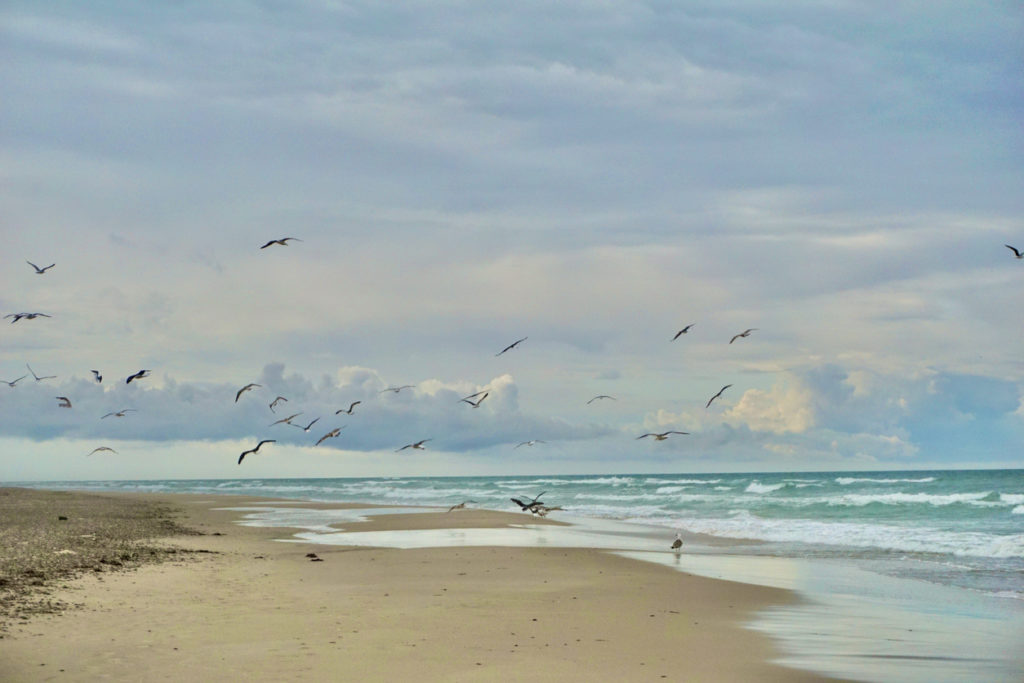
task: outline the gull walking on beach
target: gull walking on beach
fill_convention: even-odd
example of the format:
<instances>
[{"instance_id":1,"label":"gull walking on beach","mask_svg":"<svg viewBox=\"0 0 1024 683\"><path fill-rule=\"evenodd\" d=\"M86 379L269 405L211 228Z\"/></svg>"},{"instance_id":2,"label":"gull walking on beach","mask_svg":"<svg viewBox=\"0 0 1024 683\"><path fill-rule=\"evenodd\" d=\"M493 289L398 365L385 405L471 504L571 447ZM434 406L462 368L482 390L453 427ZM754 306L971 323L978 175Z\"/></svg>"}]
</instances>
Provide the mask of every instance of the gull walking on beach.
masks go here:
<instances>
[{"instance_id":1,"label":"gull walking on beach","mask_svg":"<svg viewBox=\"0 0 1024 683\"><path fill-rule=\"evenodd\" d=\"M255 388L259 388L263 386L255 383L249 383L237 391L235 401L237 403L241 395L247 391Z\"/></svg>"},{"instance_id":2,"label":"gull walking on beach","mask_svg":"<svg viewBox=\"0 0 1024 683\"><path fill-rule=\"evenodd\" d=\"M286 237L279 239L274 239L270 240L259 248L264 249L273 245L288 246L288 241L304 241L300 239L292 237Z\"/></svg>"},{"instance_id":3,"label":"gull walking on beach","mask_svg":"<svg viewBox=\"0 0 1024 683\"><path fill-rule=\"evenodd\" d=\"M731 344L735 341L740 338L744 338L748 337L752 332L757 330L759 328L750 328L742 332L733 336L729 343Z\"/></svg>"},{"instance_id":4,"label":"gull walking on beach","mask_svg":"<svg viewBox=\"0 0 1024 683\"><path fill-rule=\"evenodd\" d=\"M424 444L432 439L424 439L414 443L408 444L396 450L395 452L399 452L403 450L411 448L414 449L423 450L425 449Z\"/></svg>"},{"instance_id":5,"label":"gull walking on beach","mask_svg":"<svg viewBox=\"0 0 1024 683\"><path fill-rule=\"evenodd\" d=\"M662 441L667 439L669 435L674 434L684 435L688 435L688 432L678 431L667 431L660 433L647 433L640 436L636 438L637 440L645 438L649 436L653 436L657 441Z\"/></svg>"},{"instance_id":6,"label":"gull walking on beach","mask_svg":"<svg viewBox=\"0 0 1024 683\"><path fill-rule=\"evenodd\" d=\"M495 353L496 357L501 355L512 349L516 348L519 344L526 340L529 337L524 337L510 344L496 354Z\"/></svg>"},{"instance_id":7,"label":"gull walking on beach","mask_svg":"<svg viewBox=\"0 0 1024 683\"><path fill-rule=\"evenodd\" d=\"M25 261L35 269L35 273L40 275L46 273L46 271L54 267L55 263L45 267L41 268L35 264L29 261Z\"/></svg>"},{"instance_id":8,"label":"gull walking on beach","mask_svg":"<svg viewBox=\"0 0 1024 683\"><path fill-rule=\"evenodd\" d=\"M706 405L706 409L710 407L711 403L723 394L724 391L732 386L732 384L728 384L723 387L713 396L709 399Z\"/></svg>"},{"instance_id":9,"label":"gull walking on beach","mask_svg":"<svg viewBox=\"0 0 1024 683\"><path fill-rule=\"evenodd\" d=\"M249 450L242 452L239 457L237 463L240 465L242 462L246 455L258 452L261 446L267 443L272 443L277 441L275 440L261 440L255 447Z\"/></svg>"}]
</instances>

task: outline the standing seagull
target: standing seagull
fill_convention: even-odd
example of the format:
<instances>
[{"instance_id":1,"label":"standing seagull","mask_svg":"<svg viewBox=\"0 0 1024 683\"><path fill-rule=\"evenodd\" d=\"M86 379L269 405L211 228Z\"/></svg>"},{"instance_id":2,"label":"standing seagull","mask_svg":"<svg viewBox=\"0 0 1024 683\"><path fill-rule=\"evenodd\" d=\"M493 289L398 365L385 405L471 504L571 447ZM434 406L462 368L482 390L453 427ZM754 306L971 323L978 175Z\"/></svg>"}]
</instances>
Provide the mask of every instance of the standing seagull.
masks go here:
<instances>
[{"instance_id":1,"label":"standing seagull","mask_svg":"<svg viewBox=\"0 0 1024 683\"><path fill-rule=\"evenodd\" d=\"M249 383L240 389L236 394L235 402L237 403L241 395L245 392L254 388L262 387L262 385L254 383Z\"/></svg>"},{"instance_id":2,"label":"standing seagull","mask_svg":"<svg viewBox=\"0 0 1024 683\"><path fill-rule=\"evenodd\" d=\"M59 407L68 408L72 408L71 402L68 397L60 396L56 397Z\"/></svg>"},{"instance_id":3,"label":"standing seagull","mask_svg":"<svg viewBox=\"0 0 1024 683\"><path fill-rule=\"evenodd\" d=\"M29 261L25 261L35 269L35 274L44 274L46 271L55 266L55 264L51 264L48 266L41 268L35 264Z\"/></svg>"},{"instance_id":4,"label":"standing seagull","mask_svg":"<svg viewBox=\"0 0 1024 683\"><path fill-rule=\"evenodd\" d=\"M126 380L126 384L130 384L134 380L145 378L149 376L149 371L144 369L134 374L129 376Z\"/></svg>"},{"instance_id":5,"label":"standing seagull","mask_svg":"<svg viewBox=\"0 0 1024 683\"><path fill-rule=\"evenodd\" d=\"M605 399L618 400L614 397L609 395L598 395L587 401L587 405L588 405L600 399Z\"/></svg>"},{"instance_id":6,"label":"standing seagull","mask_svg":"<svg viewBox=\"0 0 1024 683\"><path fill-rule=\"evenodd\" d=\"M501 355L512 349L517 347L521 342L525 341L529 337L524 337L509 345L499 352L500 353L495 354L496 357Z\"/></svg>"},{"instance_id":7,"label":"standing seagull","mask_svg":"<svg viewBox=\"0 0 1024 683\"><path fill-rule=\"evenodd\" d=\"M283 401L287 402L289 400L282 396L278 396L268 405L272 412L276 412L275 407L279 402Z\"/></svg>"},{"instance_id":8,"label":"standing seagull","mask_svg":"<svg viewBox=\"0 0 1024 683\"><path fill-rule=\"evenodd\" d=\"M345 413L349 415L353 415L353 410L355 406L361 404L362 401L357 400L351 403L348 409L340 409L336 411L336 415L343 413Z\"/></svg>"},{"instance_id":9,"label":"standing seagull","mask_svg":"<svg viewBox=\"0 0 1024 683\"><path fill-rule=\"evenodd\" d=\"M249 450L242 452L239 457L237 461L239 465L241 464L246 455L257 452L263 444L276 442L276 440L261 440L255 447Z\"/></svg>"},{"instance_id":10,"label":"standing seagull","mask_svg":"<svg viewBox=\"0 0 1024 683\"><path fill-rule=\"evenodd\" d=\"M318 446L324 441L329 438L339 437L340 433L341 427L332 430L326 434L317 441L315 445Z\"/></svg>"},{"instance_id":11,"label":"standing seagull","mask_svg":"<svg viewBox=\"0 0 1024 683\"><path fill-rule=\"evenodd\" d=\"M56 376L43 376L41 377L36 375L29 365L26 362L26 366L30 371L30 372L36 381L41 381L47 379L56 378Z\"/></svg>"},{"instance_id":12,"label":"standing seagull","mask_svg":"<svg viewBox=\"0 0 1024 683\"><path fill-rule=\"evenodd\" d=\"M97 383L102 383L102 376L99 371L95 370L91 370Z\"/></svg>"},{"instance_id":13,"label":"standing seagull","mask_svg":"<svg viewBox=\"0 0 1024 683\"><path fill-rule=\"evenodd\" d=\"M706 409L710 407L711 403L716 399L721 396L724 391L732 386L732 384L728 384L723 387L713 396L709 400L706 405Z\"/></svg>"},{"instance_id":14,"label":"standing seagull","mask_svg":"<svg viewBox=\"0 0 1024 683\"><path fill-rule=\"evenodd\" d=\"M87 456L91 456L93 454L97 452L111 452L117 454L117 451L109 447L102 446L94 449L94 450L87 454Z\"/></svg>"},{"instance_id":15,"label":"standing seagull","mask_svg":"<svg viewBox=\"0 0 1024 683\"><path fill-rule=\"evenodd\" d=\"M658 441L666 440L670 434L688 435L690 433L679 431L667 431L660 433L647 433L637 437L637 440L652 436Z\"/></svg>"},{"instance_id":16,"label":"standing seagull","mask_svg":"<svg viewBox=\"0 0 1024 683\"><path fill-rule=\"evenodd\" d=\"M743 332L733 336L729 343L731 344L739 338L745 338L749 336L752 331L755 331L759 328L749 328Z\"/></svg>"},{"instance_id":17,"label":"standing seagull","mask_svg":"<svg viewBox=\"0 0 1024 683\"><path fill-rule=\"evenodd\" d=\"M1016 259L1024 259L1024 252L1008 244L1003 245L1014 253Z\"/></svg>"},{"instance_id":18,"label":"standing seagull","mask_svg":"<svg viewBox=\"0 0 1024 683\"><path fill-rule=\"evenodd\" d=\"M673 342L679 337L684 334L688 333L688 332L695 324L690 324L686 326L682 329L678 331L672 339Z\"/></svg>"},{"instance_id":19,"label":"standing seagull","mask_svg":"<svg viewBox=\"0 0 1024 683\"><path fill-rule=\"evenodd\" d=\"M682 547L683 543L681 535L677 533L674 540L671 545L671 550L678 550Z\"/></svg>"},{"instance_id":20,"label":"standing seagull","mask_svg":"<svg viewBox=\"0 0 1024 683\"><path fill-rule=\"evenodd\" d=\"M461 399L460 402L466 402L474 408L478 408L483 401L489 396L489 392L486 392L475 402L467 398Z\"/></svg>"},{"instance_id":21,"label":"standing seagull","mask_svg":"<svg viewBox=\"0 0 1024 683\"><path fill-rule=\"evenodd\" d=\"M408 444L395 451L395 452L399 452L406 449L411 448L420 450L424 450L424 444L432 439L425 439L414 443Z\"/></svg>"},{"instance_id":22,"label":"standing seagull","mask_svg":"<svg viewBox=\"0 0 1024 683\"><path fill-rule=\"evenodd\" d=\"M303 241L297 238L291 237L287 237L285 238L269 240L267 243L260 247L260 249L264 249L272 245L288 246L288 241Z\"/></svg>"},{"instance_id":23,"label":"standing seagull","mask_svg":"<svg viewBox=\"0 0 1024 683\"><path fill-rule=\"evenodd\" d=\"M9 387L15 387L17 383L29 375L24 375L12 381L0 380L0 382L6 383Z\"/></svg>"}]
</instances>

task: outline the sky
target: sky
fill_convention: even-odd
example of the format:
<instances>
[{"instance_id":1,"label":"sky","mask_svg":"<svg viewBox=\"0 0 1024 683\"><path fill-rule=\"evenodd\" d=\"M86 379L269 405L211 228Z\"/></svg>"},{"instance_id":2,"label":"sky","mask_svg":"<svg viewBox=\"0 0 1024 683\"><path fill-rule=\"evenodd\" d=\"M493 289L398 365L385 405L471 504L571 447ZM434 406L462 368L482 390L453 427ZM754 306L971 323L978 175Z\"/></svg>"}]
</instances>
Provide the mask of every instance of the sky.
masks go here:
<instances>
[{"instance_id":1,"label":"sky","mask_svg":"<svg viewBox=\"0 0 1024 683\"><path fill-rule=\"evenodd\" d=\"M49 317L0 320L0 380L0 404L0 481L110 479L850 470L1024 466L1024 264L1004 244L1024 249L1024 13L1018 3L802 1L379 3L325 0L196 2L7 2L0 6L0 315L43 312ZM264 439L275 439L238 465L238 454ZM482 390L488 397L476 408L459 399ZM272 422L296 413L307 430ZM681 430L663 441L639 435ZM397 449L425 438L424 450Z\"/></svg>"}]
</instances>

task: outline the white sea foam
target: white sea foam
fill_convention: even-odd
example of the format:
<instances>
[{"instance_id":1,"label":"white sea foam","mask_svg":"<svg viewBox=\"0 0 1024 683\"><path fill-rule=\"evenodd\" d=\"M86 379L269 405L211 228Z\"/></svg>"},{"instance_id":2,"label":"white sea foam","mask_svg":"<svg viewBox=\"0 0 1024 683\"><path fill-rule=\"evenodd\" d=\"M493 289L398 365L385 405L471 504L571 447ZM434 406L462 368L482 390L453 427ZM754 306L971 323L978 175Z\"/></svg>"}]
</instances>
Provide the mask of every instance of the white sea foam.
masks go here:
<instances>
[{"instance_id":1,"label":"white sea foam","mask_svg":"<svg viewBox=\"0 0 1024 683\"><path fill-rule=\"evenodd\" d=\"M836 477L835 482L841 485L848 485L858 483L927 483L936 481L936 477L914 478L870 478L848 477Z\"/></svg>"},{"instance_id":2,"label":"white sea foam","mask_svg":"<svg viewBox=\"0 0 1024 683\"><path fill-rule=\"evenodd\" d=\"M721 483L723 479L671 479L649 478L644 481L645 484L714 484Z\"/></svg>"},{"instance_id":3,"label":"white sea foam","mask_svg":"<svg viewBox=\"0 0 1024 683\"><path fill-rule=\"evenodd\" d=\"M1015 507L1014 507L1011 512L1013 514L1024 514L1024 505L1019 505Z\"/></svg>"},{"instance_id":4,"label":"white sea foam","mask_svg":"<svg viewBox=\"0 0 1024 683\"><path fill-rule=\"evenodd\" d=\"M787 483L769 484L762 484L755 480L748 485L745 490L746 493L764 494L773 492L781 489L787 486Z\"/></svg>"},{"instance_id":5,"label":"white sea foam","mask_svg":"<svg viewBox=\"0 0 1024 683\"><path fill-rule=\"evenodd\" d=\"M1001 493L999 496L1000 501L1008 504L1015 505L1019 505L1024 504L1024 494L1011 494Z\"/></svg>"}]
</instances>

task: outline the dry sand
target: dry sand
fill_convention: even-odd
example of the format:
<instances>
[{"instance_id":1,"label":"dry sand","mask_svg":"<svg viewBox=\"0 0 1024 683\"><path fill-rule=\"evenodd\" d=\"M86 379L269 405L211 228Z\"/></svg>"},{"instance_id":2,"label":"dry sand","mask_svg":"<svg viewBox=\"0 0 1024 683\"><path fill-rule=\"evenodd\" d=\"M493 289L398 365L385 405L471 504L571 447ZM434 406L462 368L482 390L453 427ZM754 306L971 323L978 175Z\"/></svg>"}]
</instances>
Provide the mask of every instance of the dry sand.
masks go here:
<instances>
[{"instance_id":1,"label":"dry sand","mask_svg":"<svg viewBox=\"0 0 1024 683\"><path fill-rule=\"evenodd\" d=\"M776 652L766 636L741 627L761 607L795 600L787 591L691 576L665 567L586 549L484 548L380 549L279 542L287 530L237 526L241 513L214 509L254 504L256 499L215 495L63 494L82 507L148 504L162 528L176 533L136 547L178 550L140 555L153 563L44 582L51 601L76 605L60 614L29 614L10 624L0 643L0 681L211 681L234 680L259 681L631 681L654 680L717 681L819 681L827 678L769 664ZM364 530L522 524L522 514L461 509L457 512L382 516L348 528ZM11 509L0 496L0 519L6 528ZM203 535L181 534L186 527Z\"/></svg>"}]
</instances>

